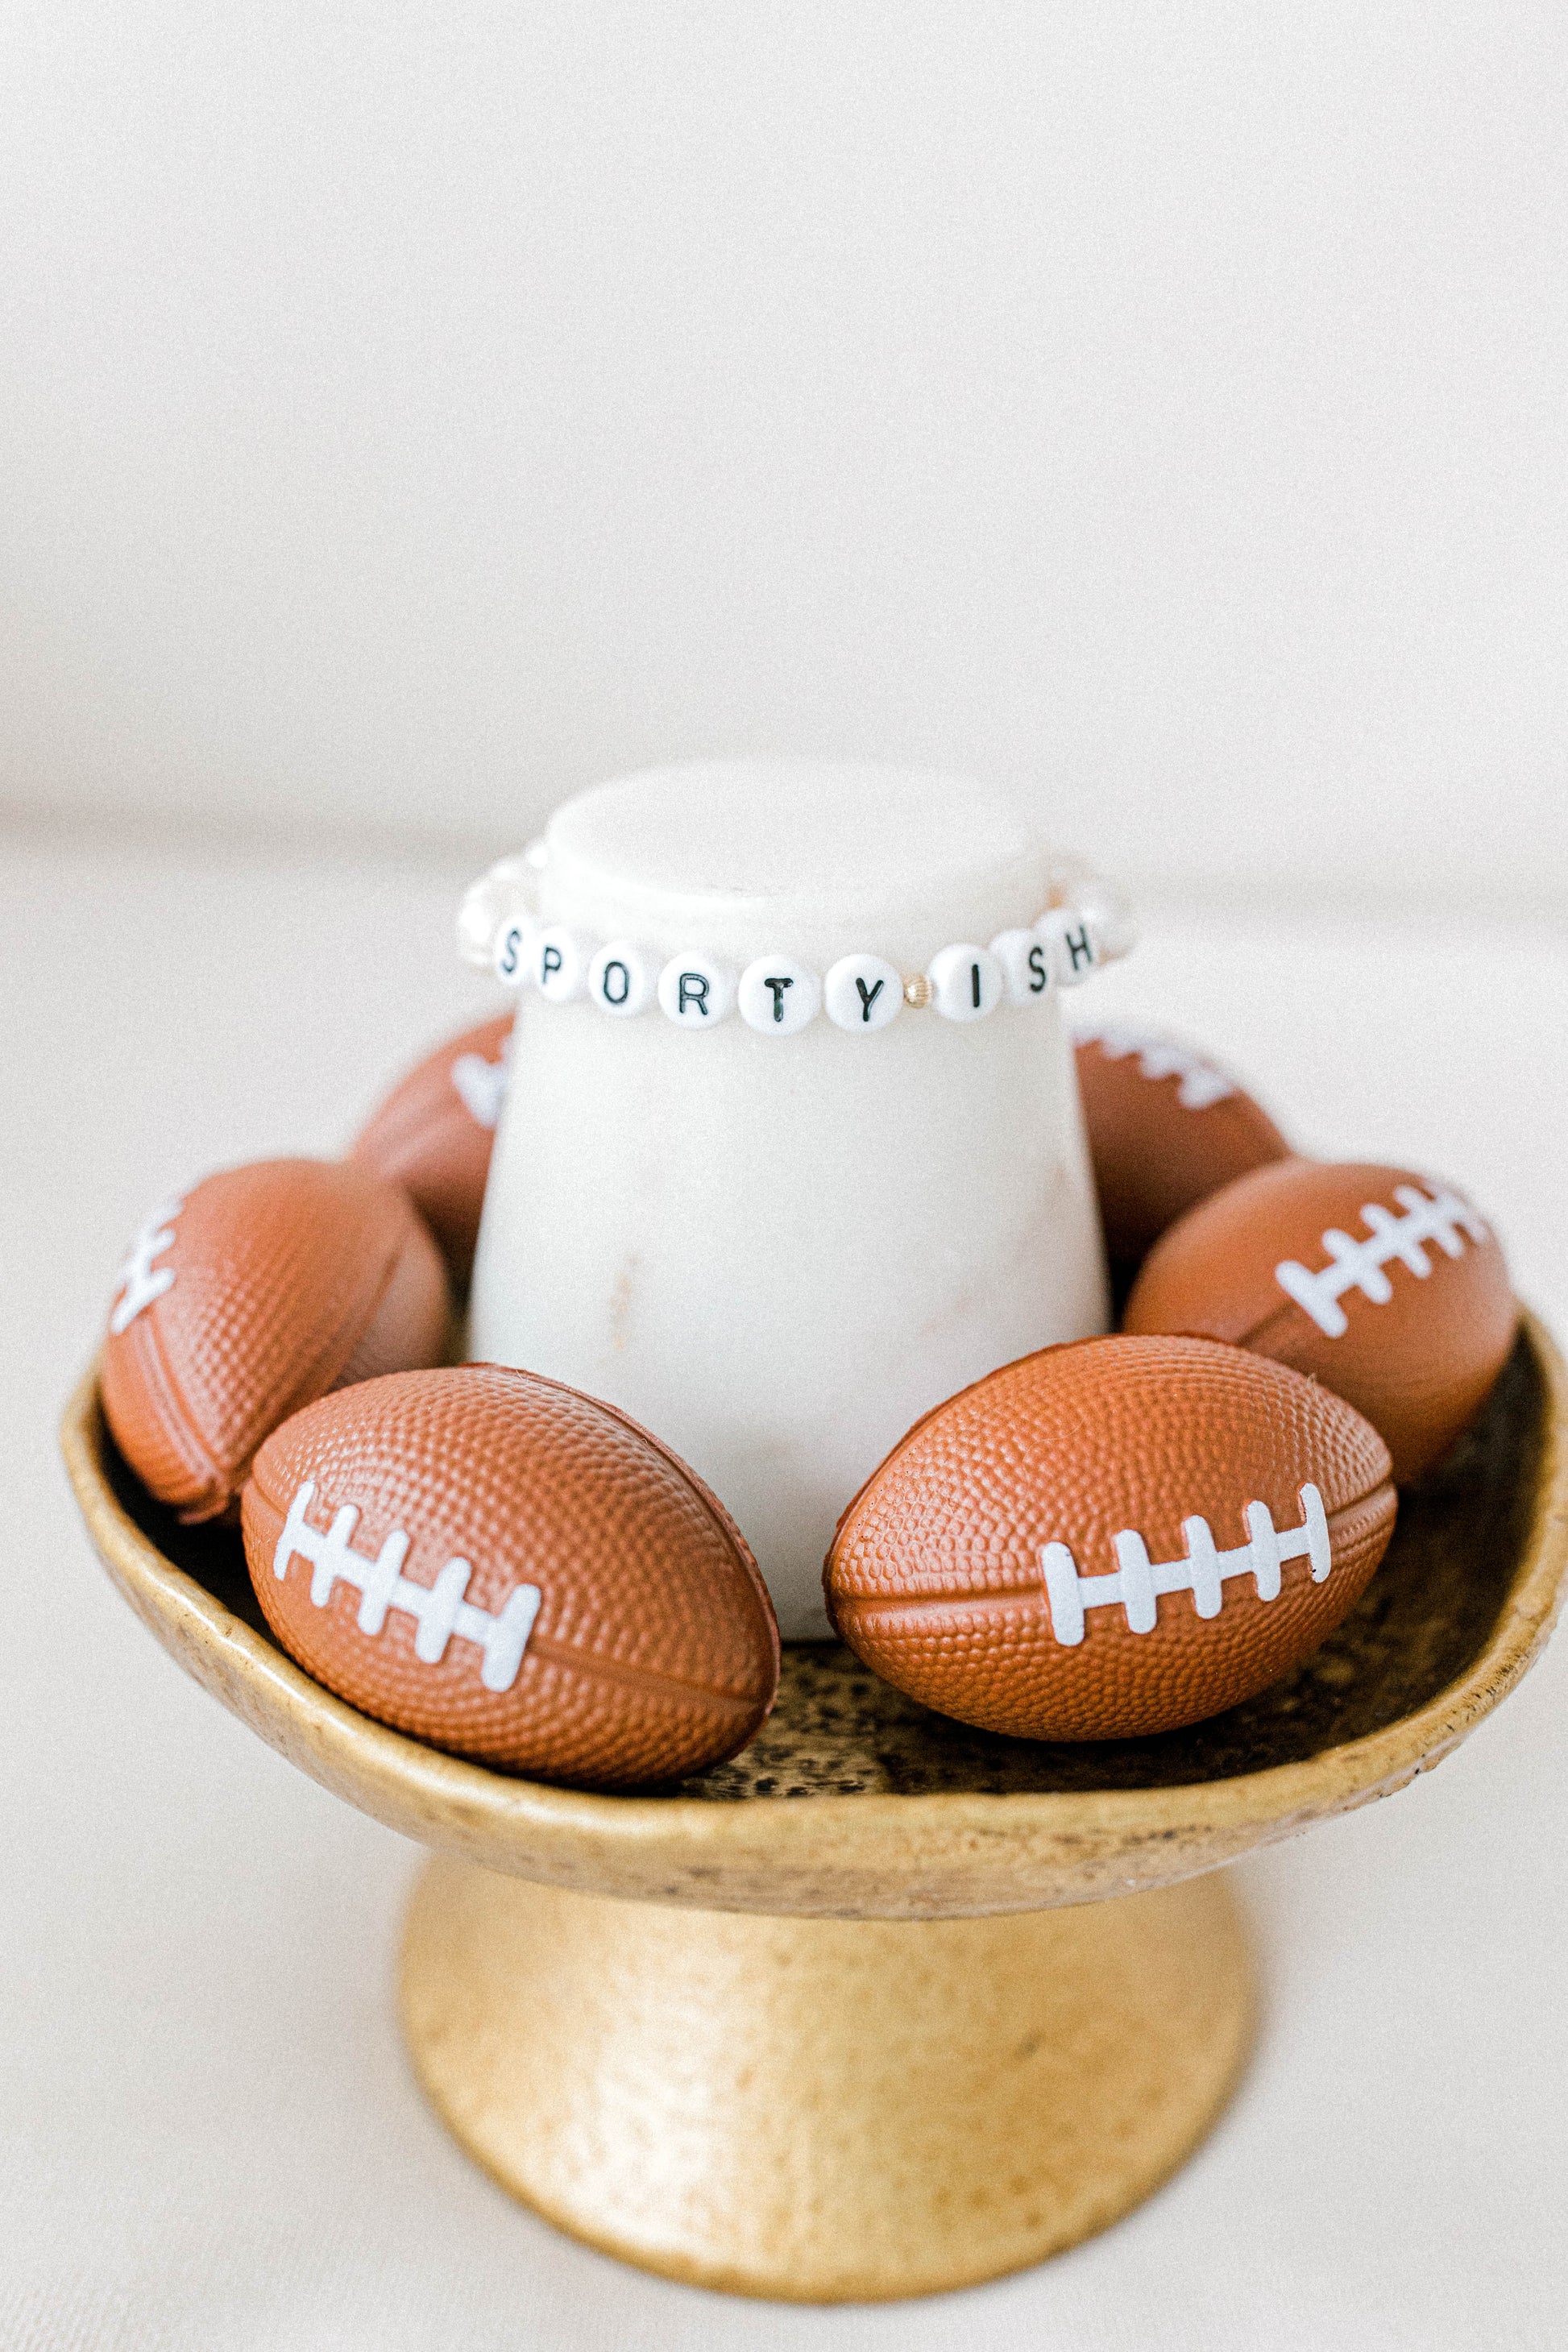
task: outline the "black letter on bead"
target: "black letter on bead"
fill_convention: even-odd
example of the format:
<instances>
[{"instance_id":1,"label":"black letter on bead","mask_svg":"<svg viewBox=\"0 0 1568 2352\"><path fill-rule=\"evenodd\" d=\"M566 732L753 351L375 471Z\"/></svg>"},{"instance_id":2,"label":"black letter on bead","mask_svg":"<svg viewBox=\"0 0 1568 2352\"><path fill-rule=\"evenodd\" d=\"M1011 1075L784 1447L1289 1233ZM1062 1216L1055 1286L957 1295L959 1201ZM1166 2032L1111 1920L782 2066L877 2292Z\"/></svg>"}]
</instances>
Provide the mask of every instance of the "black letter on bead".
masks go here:
<instances>
[{"instance_id":1,"label":"black letter on bead","mask_svg":"<svg viewBox=\"0 0 1568 2352\"><path fill-rule=\"evenodd\" d=\"M862 1019L864 1023L869 1023L872 1005L884 988L885 982L879 977L868 992L864 979L858 977L855 983L862 1003Z\"/></svg>"},{"instance_id":2,"label":"black letter on bead","mask_svg":"<svg viewBox=\"0 0 1568 2352\"><path fill-rule=\"evenodd\" d=\"M1072 969L1076 971L1081 963L1091 966L1094 960L1093 950L1085 926L1081 926L1077 933L1064 932L1064 942L1070 955Z\"/></svg>"},{"instance_id":3,"label":"black letter on bead","mask_svg":"<svg viewBox=\"0 0 1568 2352\"><path fill-rule=\"evenodd\" d=\"M766 977L763 983L772 992L773 1000L773 1020L781 1024L784 1017L784 992L793 985L793 978L787 977Z\"/></svg>"},{"instance_id":4,"label":"black letter on bead","mask_svg":"<svg viewBox=\"0 0 1568 2352\"><path fill-rule=\"evenodd\" d=\"M972 964L972 1004L977 1010L982 1006L981 969L977 961Z\"/></svg>"},{"instance_id":5,"label":"black letter on bead","mask_svg":"<svg viewBox=\"0 0 1568 2352\"><path fill-rule=\"evenodd\" d=\"M552 944L547 944L542 950L541 961L541 985L546 985L554 973L562 970L563 957L560 949Z\"/></svg>"},{"instance_id":6,"label":"black letter on bead","mask_svg":"<svg viewBox=\"0 0 1568 2352\"><path fill-rule=\"evenodd\" d=\"M518 951L521 938L521 929L513 925L506 931L499 966L501 976L509 979L515 974L518 964Z\"/></svg>"},{"instance_id":7,"label":"black letter on bead","mask_svg":"<svg viewBox=\"0 0 1568 2352\"><path fill-rule=\"evenodd\" d=\"M689 1003L694 1003L703 1017L708 1017L709 981L700 973L683 972L679 976L678 989L678 1013L683 1017Z\"/></svg>"},{"instance_id":8,"label":"black letter on bead","mask_svg":"<svg viewBox=\"0 0 1568 2352\"><path fill-rule=\"evenodd\" d=\"M1029 985L1031 992L1043 992L1048 984L1048 974L1045 965L1043 946L1037 945L1029 950L1027 961L1031 978Z\"/></svg>"},{"instance_id":9,"label":"black letter on bead","mask_svg":"<svg viewBox=\"0 0 1568 2352\"><path fill-rule=\"evenodd\" d=\"M601 992L605 1003L617 1007L626 1003L630 988L629 971L624 962L617 959L613 960L605 966L601 977ZM610 984L610 974L619 972L622 978L622 987L618 992L613 992Z\"/></svg>"}]
</instances>

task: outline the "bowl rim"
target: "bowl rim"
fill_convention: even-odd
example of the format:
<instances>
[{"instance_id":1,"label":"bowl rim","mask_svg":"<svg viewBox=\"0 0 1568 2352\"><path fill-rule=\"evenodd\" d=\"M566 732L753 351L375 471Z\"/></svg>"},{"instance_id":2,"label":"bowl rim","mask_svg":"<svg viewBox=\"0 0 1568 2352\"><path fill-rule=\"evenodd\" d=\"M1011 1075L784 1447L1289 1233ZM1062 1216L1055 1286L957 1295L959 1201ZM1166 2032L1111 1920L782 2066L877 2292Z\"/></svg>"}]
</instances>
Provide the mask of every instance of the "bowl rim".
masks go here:
<instances>
[{"instance_id":1,"label":"bowl rim","mask_svg":"<svg viewBox=\"0 0 1568 2352\"><path fill-rule=\"evenodd\" d=\"M1568 1561L1568 1371L1546 1328L1525 1308L1521 1324L1546 1395L1544 1442L1521 1561L1484 1647L1454 1682L1407 1716L1310 1758L1224 1778L1148 1788L1001 1792L941 1791L686 1798L575 1791L492 1771L374 1722L326 1690L164 1555L130 1516L110 1485L96 1360L83 1374L65 1408L59 1439L72 1490L103 1563L131 1606L183 1666L261 1736L328 1786L405 1833L514 1874L630 1897L728 1908L890 1916L952 1916L1096 1899L1178 1879L1402 1786L1445 1757L1507 1696L1545 1645L1562 1602Z\"/></svg>"}]
</instances>

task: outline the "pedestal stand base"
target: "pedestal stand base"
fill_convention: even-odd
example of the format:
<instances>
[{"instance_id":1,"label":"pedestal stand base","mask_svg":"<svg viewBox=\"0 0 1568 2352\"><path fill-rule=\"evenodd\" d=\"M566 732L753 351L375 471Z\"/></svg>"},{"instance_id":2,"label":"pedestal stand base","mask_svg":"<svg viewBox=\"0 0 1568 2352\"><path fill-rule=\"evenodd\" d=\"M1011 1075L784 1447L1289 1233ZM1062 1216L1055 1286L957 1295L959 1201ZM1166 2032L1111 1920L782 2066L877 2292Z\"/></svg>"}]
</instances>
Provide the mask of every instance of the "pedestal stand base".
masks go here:
<instances>
[{"instance_id":1,"label":"pedestal stand base","mask_svg":"<svg viewBox=\"0 0 1568 2352\"><path fill-rule=\"evenodd\" d=\"M627 2261L677 2278L740 2293L814 2302L894 2298L958 2287L1021 2268L1082 2240L1126 2212L1176 2168L1217 2116L1246 2054L1251 2008L1247 1949L1228 1890L1218 1876L1072 1909L924 1922L781 1917L684 1910L574 1894L439 1859L423 1875L408 1920L401 1979L404 2026L422 2084L455 2136L503 2186L568 2231Z\"/></svg>"}]
</instances>

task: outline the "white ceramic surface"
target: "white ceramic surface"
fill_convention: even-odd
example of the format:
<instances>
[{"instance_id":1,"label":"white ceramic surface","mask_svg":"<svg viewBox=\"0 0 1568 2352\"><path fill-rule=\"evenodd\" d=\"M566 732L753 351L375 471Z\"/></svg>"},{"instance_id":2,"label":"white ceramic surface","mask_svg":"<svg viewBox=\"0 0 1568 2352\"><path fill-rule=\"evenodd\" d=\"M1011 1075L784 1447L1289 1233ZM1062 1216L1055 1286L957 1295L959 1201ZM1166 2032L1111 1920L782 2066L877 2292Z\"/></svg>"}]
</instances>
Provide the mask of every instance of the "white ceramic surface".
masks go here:
<instances>
[{"instance_id":1,"label":"white ceramic surface","mask_svg":"<svg viewBox=\"0 0 1568 2352\"><path fill-rule=\"evenodd\" d=\"M825 1633L819 1572L837 1517L865 1477L917 1416L989 1369L1041 1345L1104 1328L1105 1279L1068 1049L1054 1000L960 1024L913 1010L864 1037L819 1018L797 1034L773 1039L737 1016L694 1034L650 1010L634 1020L608 1020L587 1002L545 1004L531 989L521 995L509 1100L500 1130L477 1262L470 1345L475 1356L528 1365L617 1402L680 1452L725 1501L757 1551L787 1636ZM979 941L1038 917L1047 898L1047 847L1006 801L964 782L887 771L748 762L653 771L584 793L552 817L540 887L542 915L602 940L627 936L668 955L700 948L733 964L787 950L822 972L849 950L870 950L912 974L951 941Z\"/></svg>"}]
</instances>

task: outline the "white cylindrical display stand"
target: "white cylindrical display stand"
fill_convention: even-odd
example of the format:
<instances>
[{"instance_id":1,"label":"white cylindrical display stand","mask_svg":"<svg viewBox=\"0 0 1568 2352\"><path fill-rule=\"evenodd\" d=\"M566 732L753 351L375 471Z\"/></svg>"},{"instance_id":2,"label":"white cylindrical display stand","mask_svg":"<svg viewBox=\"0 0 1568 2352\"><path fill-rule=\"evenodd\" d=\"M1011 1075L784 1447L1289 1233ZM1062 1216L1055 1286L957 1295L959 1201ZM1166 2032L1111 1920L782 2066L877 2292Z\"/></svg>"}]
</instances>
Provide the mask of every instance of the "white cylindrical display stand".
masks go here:
<instances>
[{"instance_id":1,"label":"white cylindrical display stand","mask_svg":"<svg viewBox=\"0 0 1568 2352\"><path fill-rule=\"evenodd\" d=\"M996 967L938 957L1034 925L1050 898L1050 855L1009 803L970 783L898 772L743 762L656 770L587 791L557 810L527 875L536 923L558 927L559 962L526 938L535 983L522 990L475 1269L469 1353L548 1373L619 1405L679 1452L720 1495L756 1551L787 1637L826 1633L820 1570L838 1517L867 1475L916 1418L990 1369L1043 1345L1105 1328L1105 1274L1072 1065L1055 989L989 1010ZM948 987L949 1019L919 986L886 1025L831 1019L832 968L856 953ZM586 985L593 954L608 942L634 950L597 993ZM795 1025L825 976L831 1004ZM734 984L764 958L740 1004Z\"/></svg>"}]
</instances>

